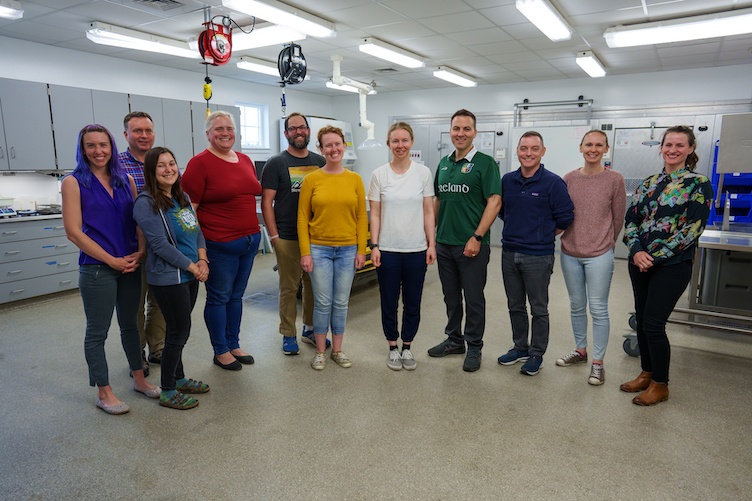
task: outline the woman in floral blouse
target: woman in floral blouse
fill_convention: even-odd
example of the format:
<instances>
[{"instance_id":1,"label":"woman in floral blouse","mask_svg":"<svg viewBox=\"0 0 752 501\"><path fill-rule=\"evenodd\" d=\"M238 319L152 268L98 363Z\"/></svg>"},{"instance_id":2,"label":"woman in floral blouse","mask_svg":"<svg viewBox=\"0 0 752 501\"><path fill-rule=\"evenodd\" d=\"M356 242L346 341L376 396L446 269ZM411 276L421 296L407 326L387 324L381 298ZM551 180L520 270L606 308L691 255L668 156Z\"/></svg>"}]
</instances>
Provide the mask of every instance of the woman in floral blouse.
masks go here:
<instances>
[{"instance_id":1,"label":"woman in floral blouse","mask_svg":"<svg viewBox=\"0 0 752 501\"><path fill-rule=\"evenodd\" d=\"M642 371L637 378L621 385L620 390L627 392L643 392L632 400L636 405L653 405L668 399L670 347L665 327L668 317L690 281L695 247L708 219L713 193L708 177L693 172L699 160L695 152L696 139L691 128L683 126L670 127L664 134L660 145L665 167L661 173L648 177L639 187L634 201L626 212L624 240L629 249L629 271L635 299L638 344L640 350Z\"/></svg>"}]
</instances>

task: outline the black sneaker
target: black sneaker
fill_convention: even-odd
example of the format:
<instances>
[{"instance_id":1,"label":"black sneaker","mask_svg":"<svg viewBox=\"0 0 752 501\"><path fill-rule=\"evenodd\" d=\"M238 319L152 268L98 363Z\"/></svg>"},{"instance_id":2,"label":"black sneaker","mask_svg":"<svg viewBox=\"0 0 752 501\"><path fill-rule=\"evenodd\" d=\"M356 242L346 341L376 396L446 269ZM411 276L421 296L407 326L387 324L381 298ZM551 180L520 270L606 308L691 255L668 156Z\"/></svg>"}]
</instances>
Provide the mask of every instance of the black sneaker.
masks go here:
<instances>
[{"instance_id":1,"label":"black sneaker","mask_svg":"<svg viewBox=\"0 0 752 501\"><path fill-rule=\"evenodd\" d=\"M428 355L432 357L443 357L447 355L456 354L464 354L466 351L464 344L457 344L448 338L446 340L428 350Z\"/></svg>"},{"instance_id":2,"label":"black sneaker","mask_svg":"<svg viewBox=\"0 0 752 501\"><path fill-rule=\"evenodd\" d=\"M474 372L480 369L481 363L481 352L472 351L468 352L463 365L463 370L466 372Z\"/></svg>"}]
</instances>

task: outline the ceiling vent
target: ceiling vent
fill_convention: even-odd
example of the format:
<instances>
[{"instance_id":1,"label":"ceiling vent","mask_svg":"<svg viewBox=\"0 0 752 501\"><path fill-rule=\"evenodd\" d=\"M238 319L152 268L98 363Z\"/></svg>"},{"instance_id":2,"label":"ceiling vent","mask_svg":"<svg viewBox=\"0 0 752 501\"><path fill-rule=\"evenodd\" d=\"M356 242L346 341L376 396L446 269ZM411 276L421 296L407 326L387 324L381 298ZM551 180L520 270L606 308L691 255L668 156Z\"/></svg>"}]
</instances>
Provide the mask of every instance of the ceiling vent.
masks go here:
<instances>
[{"instance_id":1,"label":"ceiling vent","mask_svg":"<svg viewBox=\"0 0 752 501\"><path fill-rule=\"evenodd\" d=\"M156 10L165 11L171 10L177 8L183 7L184 4L175 0L133 0L134 3L151 8Z\"/></svg>"}]
</instances>

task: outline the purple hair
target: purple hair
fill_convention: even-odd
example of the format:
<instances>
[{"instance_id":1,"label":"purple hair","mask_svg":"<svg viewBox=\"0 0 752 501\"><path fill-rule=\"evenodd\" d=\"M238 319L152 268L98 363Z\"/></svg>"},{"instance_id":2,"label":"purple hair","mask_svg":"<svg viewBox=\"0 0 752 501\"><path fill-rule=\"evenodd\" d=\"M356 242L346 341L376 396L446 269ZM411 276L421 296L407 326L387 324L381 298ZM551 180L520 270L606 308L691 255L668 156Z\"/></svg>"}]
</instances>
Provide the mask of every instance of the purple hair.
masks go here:
<instances>
[{"instance_id":1,"label":"purple hair","mask_svg":"<svg viewBox=\"0 0 752 501\"><path fill-rule=\"evenodd\" d=\"M88 161L85 154L85 150L83 142L85 134L93 132L101 132L108 135L111 147L111 157L108 163L108 167L111 178L110 183L113 188L125 186L128 186L127 176L121 168L116 144L113 136L107 128L99 124L91 124L83 127L79 133L76 154L77 165L73 172L73 174L87 189L90 185L92 174Z\"/></svg>"}]
</instances>

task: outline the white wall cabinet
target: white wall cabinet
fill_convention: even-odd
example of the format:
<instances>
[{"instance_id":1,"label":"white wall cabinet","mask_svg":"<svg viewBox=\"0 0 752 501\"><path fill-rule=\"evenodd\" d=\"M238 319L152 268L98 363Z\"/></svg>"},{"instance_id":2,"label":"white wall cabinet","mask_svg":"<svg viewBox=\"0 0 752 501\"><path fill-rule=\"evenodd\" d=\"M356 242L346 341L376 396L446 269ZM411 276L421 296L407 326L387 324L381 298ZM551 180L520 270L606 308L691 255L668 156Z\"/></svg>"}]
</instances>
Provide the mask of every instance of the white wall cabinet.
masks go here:
<instances>
[{"instance_id":1,"label":"white wall cabinet","mask_svg":"<svg viewBox=\"0 0 752 501\"><path fill-rule=\"evenodd\" d=\"M105 91L91 90L94 115L93 121L108 128L113 135L116 141L118 152L126 151L128 145L124 135L124 128L123 119L129 113L128 94Z\"/></svg>"},{"instance_id":2,"label":"white wall cabinet","mask_svg":"<svg viewBox=\"0 0 752 501\"><path fill-rule=\"evenodd\" d=\"M0 106L2 110L3 136L0 140L4 158L0 160L0 169L17 171L28 170L52 170L56 168L49 100L46 84L6 79L0 79Z\"/></svg>"},{"instance_id":3,"label":"white wall cabinet","mask_svg":"<svg viewBox=\"0 0 752 501\"><path fill-rule=\"evenodd\" d=\"M86 125L94 123L94 115L91 90L64 86L50 85L49 87L55 149L57 161L57 169L70 171L76 167L76 154L79 131Z\"/></svg>"}]
</instances>

